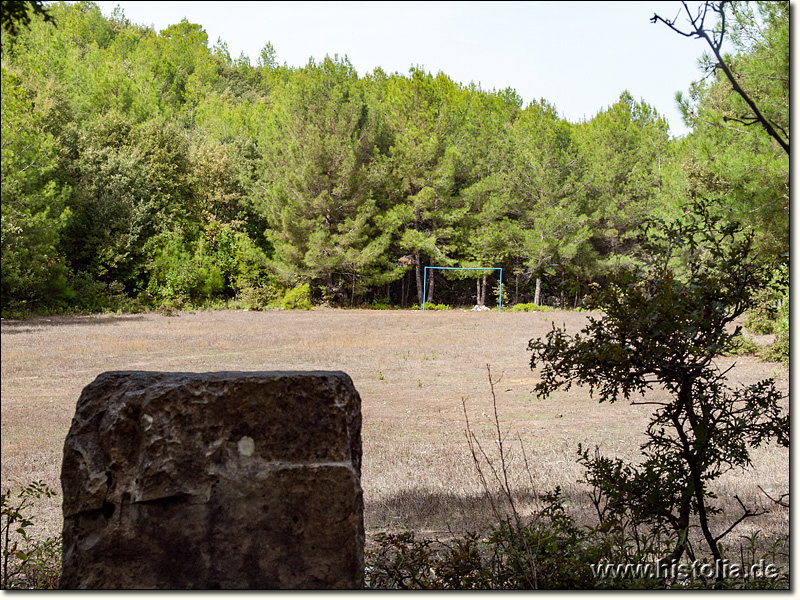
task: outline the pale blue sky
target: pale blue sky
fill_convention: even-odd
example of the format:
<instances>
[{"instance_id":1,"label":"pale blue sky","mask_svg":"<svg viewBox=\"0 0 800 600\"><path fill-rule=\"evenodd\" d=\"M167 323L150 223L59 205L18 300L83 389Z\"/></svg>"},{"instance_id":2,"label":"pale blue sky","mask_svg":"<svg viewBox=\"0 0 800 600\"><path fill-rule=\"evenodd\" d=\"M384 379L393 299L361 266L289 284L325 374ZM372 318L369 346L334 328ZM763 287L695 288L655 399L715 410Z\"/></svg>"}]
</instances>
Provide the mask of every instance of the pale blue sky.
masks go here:
<instances>
[{"instance_id":1,"label":"pale blue sky","mask_svg":"<svg viewBox=\"0 0 800 600\"><path fill-rule=\"evenodd\" d=\"M310 57L320 60L326 55L347 55L360 76L380 66L386 72L406 73L415 64L434 74L441 71L462 84L473 82L488 90L513 87L526 103L543 98L555 105L561 115L572 122L590 118L616 101L626 88L636 100L644 100L667 118L673 136L687 133L675 107L675 91L688 91L691 82L702 77L696 62L706 49L705 42L680 36L662 25L648 22L654 13L673 19L681 9L680 1L634 2L204 2L99 1L102 12L108 16L118 4L133 23L152 25L159 31L185 18L201 25L209 35L209 46L222 39L235 59L243 51L254 65L262 47L271 41L279 63L296 67L306 65Z\"/></svg>"}]
</instances>

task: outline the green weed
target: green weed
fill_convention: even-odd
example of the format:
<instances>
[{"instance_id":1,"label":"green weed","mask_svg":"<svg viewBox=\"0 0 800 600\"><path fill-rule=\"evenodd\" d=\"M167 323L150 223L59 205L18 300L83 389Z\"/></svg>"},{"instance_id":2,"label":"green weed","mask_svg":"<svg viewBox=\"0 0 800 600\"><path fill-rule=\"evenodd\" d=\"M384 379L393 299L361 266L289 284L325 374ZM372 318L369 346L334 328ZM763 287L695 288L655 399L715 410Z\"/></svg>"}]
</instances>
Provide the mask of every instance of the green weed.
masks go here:
<instances>
[{"instance_id":1,"label":"green weed","mask_svg":"<svg viewBox=\"0 0 800 600\"><path fill-rule=\"evenodd\" d=\"M8 489L0 495L0 503L2 510L0 533L2 540L2 556L1 585L2 589L51 589L57 587L61 568L61 543L60 536L38 541L31 538L30 530L36 519L30 512L35 500L42 498L50 498L56 495L43 481L35 481L13 495Z\"/></svg>"},{"instance_id":2,"label":"green weed","mask_svg":"<svg viewBox=\"0 0 800 600\"><path fill-rule=\"evenodd\" d=\"M531 303L521 303L513 306L508 310L511 312L553 312L555 309L546 306L538 305Z\"/></svg>"}]
</instances>

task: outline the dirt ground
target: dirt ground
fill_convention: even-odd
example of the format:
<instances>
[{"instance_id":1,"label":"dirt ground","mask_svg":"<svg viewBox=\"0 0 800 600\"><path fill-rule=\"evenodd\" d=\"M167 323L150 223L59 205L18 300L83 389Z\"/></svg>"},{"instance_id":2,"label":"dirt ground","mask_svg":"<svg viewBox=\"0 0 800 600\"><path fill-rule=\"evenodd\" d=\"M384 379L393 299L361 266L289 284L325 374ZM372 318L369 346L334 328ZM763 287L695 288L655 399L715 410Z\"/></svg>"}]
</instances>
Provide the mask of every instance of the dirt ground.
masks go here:
<instances>
[{"instance_id":1,"label":"dirt ground","mask_svg":"<svg viewBox=\"0 0 800 600\"><path fill-rule=\"evenodd\" d=\"M528 340L545 335L554 322L576 333L585 323L587 312L512 312L315 310L258 312L230 311L135 315L37 318L25 321L2 320L2 489L40 479L60 491L59 476L63 444L81 389L103 372L113 370L206 371L245 370L340 370L350 374L362 399L364 456L362 477L365 499L365 520L368 531L408 527L437 532L481 525L491 511L466 440L465 408L472 432L495 467L501 439L512 485L519 493L521 510L534 510L533 495L561 486L569 503L586 506L580 467L575 462L577 445L600 446L604 453L635 458L652 407L597 403L580 387L540 401L530 393L538 378L529 367ZM739 512L732 494L759 506L764 503L758 485L777 496L788 491L789 457L787 449L768 447L755 450L753 470L725 475L719 485L720 501L733 519ZM731 383L750 383L771 376L788 395L788 369L753 357L719 358L721 368L736 363L729 375ZM742 534L758 530L779 534L788 532L788 509L777 508L741 527ZM43 533L60 532L60 497L40 506ZM492 375L501 434L496 431L488 369ZM491 481L491 466L484 461L483 469Z\"/></svg>"}]
</instances>

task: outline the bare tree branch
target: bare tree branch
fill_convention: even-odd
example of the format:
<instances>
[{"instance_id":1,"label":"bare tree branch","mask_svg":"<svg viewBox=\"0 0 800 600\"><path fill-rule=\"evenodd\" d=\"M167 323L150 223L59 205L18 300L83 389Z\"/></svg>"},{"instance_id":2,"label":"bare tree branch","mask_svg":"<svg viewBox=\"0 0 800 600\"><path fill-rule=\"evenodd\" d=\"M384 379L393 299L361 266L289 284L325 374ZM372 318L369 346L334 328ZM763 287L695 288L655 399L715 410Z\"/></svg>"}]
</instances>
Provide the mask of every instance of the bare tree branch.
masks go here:
<instances>
[{"instance_id":1,"label":"bare tree branch","mask_svg":"<svg viewBox=\"0 0 800 600\"><path fill-rule=\"evenodd\" d=\"M762 114L755 103L741 87L728 64L723 59L721 50L725 32L725 5L730 3L729 0L723 0L717 4L707 1L698 11L698 15L693 17L689 8L685 2L682 3L693 29L688 32L683 31L675 25L675 20L666 19L656 14L651 18L651 23L661 22L677 33L686 37L692 37L705 40L716 58L717 62L715 66L723 71L737 94L741 97L754 113L756 121L762 125L767 132L784 150L789 155L789 143L777 132L773 123ZM720 19L720 28L718 33L714 33L710 36L705 26L705 18L710 10L719 15Z\"/></svg>"},{"instance_id":2,"label":"bare tree branch","mask_svg":"<svg viewBox=\"0 0 800 600\"><path fill-rule=\"evenodd\" d=\"M743 510L743 514L721 534L715 538L715 542L718 542L727 535L740 523L744 520L750 517L759 516L766 513L767 510L753 511L746 507L738 495L733 496L737 501Z\"/></svg>"},{"instance_id":3,"label":"bare tree branch","mask_svg":"<svg viewBox=\"0 0 800 600\"><path fill-rule=\"evenodd\" d=\"M773 502L778 505L782 507L789 508L789 502L783 499L789 497L789 493L782 494L777 500L771 496L760 486L758 486L761 491Z\"/></svg>"}]
</instances>

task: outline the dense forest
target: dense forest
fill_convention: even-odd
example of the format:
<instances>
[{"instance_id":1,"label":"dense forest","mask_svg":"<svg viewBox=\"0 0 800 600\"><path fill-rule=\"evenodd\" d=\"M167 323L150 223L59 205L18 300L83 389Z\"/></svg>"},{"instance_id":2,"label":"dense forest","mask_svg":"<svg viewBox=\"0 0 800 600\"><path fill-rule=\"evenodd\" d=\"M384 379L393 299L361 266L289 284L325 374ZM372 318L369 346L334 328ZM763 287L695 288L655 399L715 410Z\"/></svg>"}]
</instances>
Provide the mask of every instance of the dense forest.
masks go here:
<instances>
[{"instance_id":1,"label":"dense forest","mask_svg":"<svg viewBox=\"0 0 800 600\"><path fill-rule=\"evenodd\" d=\"M526 102L512 89L488 91L413 67L406 75L375 70L359 76L346 57L333 56L297 69L278 63L278 51L267 42L254 66L246 56L231 57L224 40L211 43L201 25L183 21L159 32L130 22L119 9L107 17L91 2L48 4L48 19L34 13L28 26L2 32L2 316L45 312L225 306L261 309L306 301L329 306L410 306L423 303L423 267L502 267L504 301L578 306L582 284L601 283L615 265L638 259L637 223L644 217L678 215L699 198L723 216L745 223L756 235L759 255L778 287L787 287L789 240L789 153L750 117L750 108L711 57L698 67L698 79L679 100L691 133L681 139L671 136L667 123L651 106L622 90L618 101L584 122L568 123L545 98ZM734 52L725 57L727 67L769 120L789 138L789 2L730 3L726 25ZM497 275L472 271L437 271L428 277L427 302L462 305L497 303Z\"/></svg>"}]
</instances>

